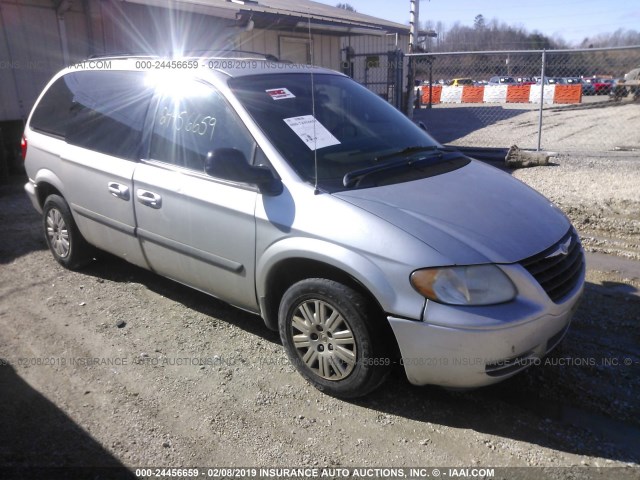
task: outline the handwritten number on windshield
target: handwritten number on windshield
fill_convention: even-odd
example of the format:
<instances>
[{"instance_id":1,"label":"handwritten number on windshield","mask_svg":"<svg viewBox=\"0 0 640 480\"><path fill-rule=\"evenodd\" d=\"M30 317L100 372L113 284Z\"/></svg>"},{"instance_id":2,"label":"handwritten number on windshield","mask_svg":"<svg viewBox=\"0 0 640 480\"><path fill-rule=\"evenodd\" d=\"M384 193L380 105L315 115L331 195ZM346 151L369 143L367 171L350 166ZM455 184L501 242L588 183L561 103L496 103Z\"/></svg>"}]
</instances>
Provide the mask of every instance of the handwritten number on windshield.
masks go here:
<instances>
[{"instance_id":1,"label":"handwritten number on windshield","mask_svg":"<svg viewBox=\"0 0 640 480\"><path fill-rule=\"evenodd\" d=\"M211 141L212 140L216 124L216 118L209 115L205 115L200 113L189 113L188 111L172 112L165 106L161 114L158 122L160 126L167 128L172 128L179 132L182 131L203 136L207 135Z\"/></svg>"}]
</instances>

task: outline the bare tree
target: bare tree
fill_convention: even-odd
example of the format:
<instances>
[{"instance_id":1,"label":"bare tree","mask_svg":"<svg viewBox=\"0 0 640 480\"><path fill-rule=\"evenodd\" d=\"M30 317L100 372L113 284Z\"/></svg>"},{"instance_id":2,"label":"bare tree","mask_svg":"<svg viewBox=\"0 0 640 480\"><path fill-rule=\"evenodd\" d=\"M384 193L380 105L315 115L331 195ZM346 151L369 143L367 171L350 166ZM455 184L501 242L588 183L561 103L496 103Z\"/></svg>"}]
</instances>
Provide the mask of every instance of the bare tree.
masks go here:
<instances>
[{"instance_id":1,"label":"bare tree","mask_svg":"<svg viewBox=\"0 0 640 480\"><path fill-rule=\"evenodd\" d=\"M338 8L344 9L348 11L355 12L356 12L355 8L349 4L347 3L339 3L335 6Z\"/></svg>"},{"instance_id":2,"label":"bare tree","mask_svg":"<svg viewBox=\"0 0 640 480\"><path fill-rule=\"evenodd\" d=\"M430 50L443 52L448 51L514 50L526 50L555 49L570 48L570 44L560 36L549 37L537 31L529 32L524 27L509 25L496 19L487 20L481 13L474 18L474 26L467 26L456 22L448 27L439 21L431 20L425 22L426 29L435 29L438 34L437 41L432 44ZM619 29L614 32L601 34L586 38L576 46L582 48L632 46L640 44L640 31Z\"/></svg>"}]
</instances>

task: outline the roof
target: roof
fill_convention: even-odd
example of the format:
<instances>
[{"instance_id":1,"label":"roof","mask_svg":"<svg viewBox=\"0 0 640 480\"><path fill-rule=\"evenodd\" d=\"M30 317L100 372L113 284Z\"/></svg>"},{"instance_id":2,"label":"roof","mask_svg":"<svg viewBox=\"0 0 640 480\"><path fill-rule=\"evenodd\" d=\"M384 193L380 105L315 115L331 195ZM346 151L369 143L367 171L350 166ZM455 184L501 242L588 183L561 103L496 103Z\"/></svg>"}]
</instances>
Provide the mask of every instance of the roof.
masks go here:
<instances>
[{"instance_id":1,"label":"roof","mask_svg":"<svg viewBox=\"0 0 640 480\"><path fill-rule=\"evenodd\" d=\"M129 54L96 56L69 66L59 72L60 74L69 72L114 70L137 71L149 72L163 76L169 74L183 78L184 73L188 75L194 72L213 72L231 77L237 77L286 73L302 73L325 74L344 76L342 73L323 67L285 62L280 61L271 56L258 53L230 50L232 51L213 52L200 55L187 55L179 57ZM196 60L198 65L193 68L177 69L171 65L171 60ZM155 63L145 61L151 59L160 61ZM108 63L102 62L109 59ZM152 69L149 65L154 65Z\"/></svg>"},{"instance_id":2,"label":"roof","mask_svg":"<svg viewBox=\"0 0 640 480\"><path fill-rule=\"evenodd\" d=\"M409 26L367 15L308 0L123 0L126 2L193 12L246 22L252 19L256 28L285 29L298 28L310 29L320 32L344 35L353 34L376 34L393 33L408 34Z\"/></svg>"}]
</instances>

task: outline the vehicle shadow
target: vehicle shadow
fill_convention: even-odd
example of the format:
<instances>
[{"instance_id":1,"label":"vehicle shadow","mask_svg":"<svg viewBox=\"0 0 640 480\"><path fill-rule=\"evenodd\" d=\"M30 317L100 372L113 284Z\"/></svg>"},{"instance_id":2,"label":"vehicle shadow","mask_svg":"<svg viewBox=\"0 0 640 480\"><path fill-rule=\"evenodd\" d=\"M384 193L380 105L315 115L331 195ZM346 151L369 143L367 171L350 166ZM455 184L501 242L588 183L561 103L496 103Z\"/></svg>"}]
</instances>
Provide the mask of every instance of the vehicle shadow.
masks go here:
<instances>
[{"instance_id":1,"label":"vehicle shadow","mask_svg":"<svg viewBox=\"0 0 640 480\"><path fill-rule=\"evenodd\" d=\"M278 333L267 328L263 320L258 316L232 306L216 298L134 265L105 252L99 252L97 260L81 270L82 274L114 282L133 282L141 284L154 293L170 299L196 312L234 325L248 332L274 344L280 344Z\"/></svg>"},{"instance_id":2,"label":"vehicle shadow","mask_svg":"<svg viewBox=\"0 0 640 480\"><path fill-rule=\"evenodd\" d=\"M26 176L18 175L11 177L8 183L0 185L0 223L5 226L2 235L3 239L0 243L0 264L9 264L15 259L37 250L43 250L47 248L41 225L41 217L35 210L29 201L24 190L24 185L27 180Z\"/></svg>"},{"instance_id":3,"label":"vehicle shadow","mask_svg":"<svg viewBox=\"0 0 640 480\"><path fill-rule=\"evenodd\" d=\"M0 358L0 412L0 430L3 440L0 444L0 475L4 479L23 479L36 478L59 479L107 478L112 479L136 479L135 475L106 450L88 433L55 405L21 378L7 360Z\"/></svg>"}]
</instances>

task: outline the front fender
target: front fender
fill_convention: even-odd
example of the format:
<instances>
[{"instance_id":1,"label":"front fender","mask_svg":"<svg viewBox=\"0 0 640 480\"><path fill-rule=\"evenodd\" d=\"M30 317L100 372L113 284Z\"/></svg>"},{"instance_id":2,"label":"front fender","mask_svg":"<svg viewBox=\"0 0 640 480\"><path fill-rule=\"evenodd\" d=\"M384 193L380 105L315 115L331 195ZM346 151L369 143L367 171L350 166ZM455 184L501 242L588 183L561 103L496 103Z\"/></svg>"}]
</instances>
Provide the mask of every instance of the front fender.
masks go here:
<instances>
[{"instance_id":1,"label":"front fender","mask_svg":"<svg viewBox=\"0 0 640 480\"><path fill-rule=\"evenodd\" d=\"M269 273L282 262L292 259L302 259L316 261L340 270L352 277L365 287L376 299L385 312L391 312L402 317L419 319L424 307L425 299L410 286L409 279L412 267L386 258L377 257L374 259L354 250L321 239L300 237L292 237L282 239L270 245L258 258L256 272L256 292L259 298L265 298L268 289ZM314 277L314 272L309 272L309 277Z\"/></svg>"}]
</instances>

